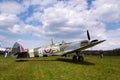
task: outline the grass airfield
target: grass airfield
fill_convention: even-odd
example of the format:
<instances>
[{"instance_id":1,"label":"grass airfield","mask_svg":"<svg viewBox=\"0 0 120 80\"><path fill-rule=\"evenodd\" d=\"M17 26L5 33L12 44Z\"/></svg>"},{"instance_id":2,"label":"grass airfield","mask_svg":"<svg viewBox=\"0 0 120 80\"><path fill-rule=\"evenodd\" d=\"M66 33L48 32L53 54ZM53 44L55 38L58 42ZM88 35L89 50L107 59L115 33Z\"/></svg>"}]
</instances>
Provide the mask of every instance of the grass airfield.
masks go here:
<instances>
[{"instance_id":1,"label":"grass airfield","mask_svg":"<svg viewBox=\"0 0 120 80\"><path fill-rule=\"evenodd\" d=\"M82 63L74 63L71 58L73 57L62 57L58 56L46 57L35 58L19 59L14 59L9 56L10 57L5 58L2 56L0 56L0 80L120 80L120 56L103 56L105 57L101 59L99 56L85 56L85 61Z\"/></svg>"}]
</instances>

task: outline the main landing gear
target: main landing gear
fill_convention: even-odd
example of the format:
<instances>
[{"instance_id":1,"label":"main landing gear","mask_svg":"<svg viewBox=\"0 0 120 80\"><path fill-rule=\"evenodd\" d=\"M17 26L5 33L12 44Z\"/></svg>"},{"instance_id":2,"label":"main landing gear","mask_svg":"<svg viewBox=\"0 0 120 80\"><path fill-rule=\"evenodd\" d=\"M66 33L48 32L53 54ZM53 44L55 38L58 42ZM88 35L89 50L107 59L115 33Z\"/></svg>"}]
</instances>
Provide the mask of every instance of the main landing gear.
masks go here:
<instances>
[{"instance_id":1,"label":"main landing gear","mask_svg":"<svg viewBox=\"0 0 120 80\"><path fill-rule=\"evenodd\" d=\"M76 62L83 62L84 61L84 57L82 56L78 56L74 55L73 57L73 61Z\"/></svg>"}]
</instances>

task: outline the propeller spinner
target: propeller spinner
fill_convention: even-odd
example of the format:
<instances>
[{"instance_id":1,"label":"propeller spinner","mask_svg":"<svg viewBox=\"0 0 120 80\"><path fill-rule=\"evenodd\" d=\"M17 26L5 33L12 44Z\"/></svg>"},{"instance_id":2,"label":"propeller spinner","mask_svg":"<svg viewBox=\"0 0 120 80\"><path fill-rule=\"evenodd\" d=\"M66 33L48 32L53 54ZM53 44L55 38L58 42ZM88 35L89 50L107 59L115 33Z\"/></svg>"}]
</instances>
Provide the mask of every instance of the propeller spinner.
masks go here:
<instances>
[{"instance_id":1,"label":"propeller spinner","mask_svg":"<svg viewBox=\"0 0 120 80\"><path fill-rule=\"evenodd\" d=\"M88 40L91 40L90 35L88 30L87 29L87 34ZM99 40L96 39L94 40L90 41L92 42L95 42Z\"/></svg>"}]
</instances>

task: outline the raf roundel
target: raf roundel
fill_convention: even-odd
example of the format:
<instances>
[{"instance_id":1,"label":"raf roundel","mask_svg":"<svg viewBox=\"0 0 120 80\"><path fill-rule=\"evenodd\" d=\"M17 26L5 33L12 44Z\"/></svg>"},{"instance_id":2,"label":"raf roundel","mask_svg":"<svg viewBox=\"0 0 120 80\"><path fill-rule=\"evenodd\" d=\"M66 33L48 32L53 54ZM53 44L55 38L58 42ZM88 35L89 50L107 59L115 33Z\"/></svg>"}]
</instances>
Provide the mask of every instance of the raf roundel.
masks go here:
<instances>
[{"instance_id":1,"label":"raf roundel","mask_svg":"<svg viewBox=\"0 0 120 80\"><path fill-rule=\"evenodd\" d=\"M51 51L51 49L49 48L45 48L45 50L43 50L47 53L50 53Z\"/></svg>"}]
</instances>

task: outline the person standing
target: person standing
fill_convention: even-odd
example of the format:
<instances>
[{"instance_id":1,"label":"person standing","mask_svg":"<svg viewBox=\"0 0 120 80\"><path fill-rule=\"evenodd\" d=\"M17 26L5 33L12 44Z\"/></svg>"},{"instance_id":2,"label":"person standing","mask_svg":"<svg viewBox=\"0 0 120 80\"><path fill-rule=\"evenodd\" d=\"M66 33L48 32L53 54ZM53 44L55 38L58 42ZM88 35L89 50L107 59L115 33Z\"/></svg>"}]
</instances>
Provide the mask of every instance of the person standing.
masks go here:
<instances>
[{"instance_id":1,"label":"person standing","mask_svg":"<svg viewBox=\"0 0 120 80\"><path fill-rule=\"evenodd\" d=\"M100 54L100 58L103 58L103 51L101 49Z\"/></svg>"}]
</instances>

